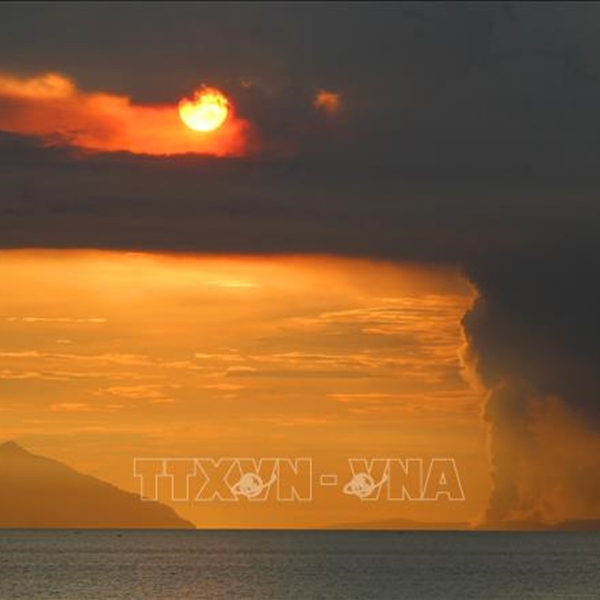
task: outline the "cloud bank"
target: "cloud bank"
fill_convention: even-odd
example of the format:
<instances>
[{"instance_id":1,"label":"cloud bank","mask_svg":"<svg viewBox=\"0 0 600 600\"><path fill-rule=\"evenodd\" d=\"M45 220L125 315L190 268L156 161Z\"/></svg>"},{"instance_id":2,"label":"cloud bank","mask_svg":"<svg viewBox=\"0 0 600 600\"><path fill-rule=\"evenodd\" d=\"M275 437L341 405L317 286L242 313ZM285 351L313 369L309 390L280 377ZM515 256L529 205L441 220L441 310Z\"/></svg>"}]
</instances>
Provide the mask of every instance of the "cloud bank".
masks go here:
<instances>
[{"instance_id":1,"label":"cloud bank","mask_svg":"<svg viewBox=\"0 0 600 600\"><path fill-rule=\"evenodd\" d=\"M240 156L249 152L250 123L231 115L219 129L211 132L196 132L184 126L178 114L177 105L136 105L127 97L101 92L89 93L78 89L74 82L60 74L50 73L36 77L20 78L0 71L0 130L40 138L48 145L62 145L90 151L116 152L125 151L135 154L162 156L182 154L194 154L218 156Z\"/></svg>"}]
</instances>

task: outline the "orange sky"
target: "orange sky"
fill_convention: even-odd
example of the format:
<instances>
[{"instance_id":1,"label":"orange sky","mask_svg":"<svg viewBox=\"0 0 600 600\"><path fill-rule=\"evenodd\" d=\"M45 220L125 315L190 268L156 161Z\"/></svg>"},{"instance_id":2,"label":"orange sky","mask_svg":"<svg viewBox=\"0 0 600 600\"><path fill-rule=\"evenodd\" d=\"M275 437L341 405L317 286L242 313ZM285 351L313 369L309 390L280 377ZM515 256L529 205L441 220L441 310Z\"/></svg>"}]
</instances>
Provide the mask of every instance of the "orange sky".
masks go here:
<instances>
[{"instance_id":1,"label":"orange sky","mask_svg":"<svg viewBox=\"0 0 600 600\"><path fill-rule=\"evenodd\" d=\"M161 255L80 251L2 251L0 258L0 277L4 285L0 301L0 439L17 439L31 450L57 458L128 489L137 489L131 470L134 456L311 456L317 470L342 472L348 458L359 456L455 456L466 495L465 503L375 503L367 507L330 489L319 490L311 505L234 507L222 503L177 505L179 514L205 526L244 526L257 523L294 526L374 520L391 517L451 521L473 519L482 511L489 486L480 400L461 377L457 351L461 345L460 318L472 301L473 292L454 270L326 258L253 258Z\"/></svg>"}]
</instances>

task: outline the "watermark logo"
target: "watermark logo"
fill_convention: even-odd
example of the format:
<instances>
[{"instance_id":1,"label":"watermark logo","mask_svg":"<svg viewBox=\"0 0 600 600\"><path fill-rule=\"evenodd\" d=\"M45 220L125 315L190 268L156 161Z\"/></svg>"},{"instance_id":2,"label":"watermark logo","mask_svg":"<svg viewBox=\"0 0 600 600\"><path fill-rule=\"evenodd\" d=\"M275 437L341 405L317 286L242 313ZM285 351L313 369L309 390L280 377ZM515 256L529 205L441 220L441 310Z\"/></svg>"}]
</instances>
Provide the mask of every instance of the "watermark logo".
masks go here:
<instances>
[{"instance_id":1,"label":"watermark logo","mask_svg":"<svg viewBox=\"0 0 600 600\"><path fill-rule=\"evenodd\" d=\"M384 485L387 481L387 475L382 478L377 484L371 475L365 472L361 472L353 476L353 477L343 488L344 494L356 496L362 499L372 497L374 493L378 491L380 487Z\"/></svg>"},{"instance_id":2,"label":"watermark logo","mask_svg":"<svg viewBox=\"0 0 600 600\"><path fill-rule=\"evenodd\" d=\"M283 457L258 459L237 457L233 458L161 458L134 458L134 476L139 479L141 499L158 502L161 483L170 482L171 495L169 500L202 502L213 501L238 501L245 499L252 501L266 501L270 496L281 502L299 502L312 500L312 459Z\"/></svg>"},{"instance_id":3,"label":"watermark logo","mask_svg":"<svg viewBox=\"0 0 600 600\"><path fill-rule=\"evenodd\" d=\"M244 496L248 498L254 498L258 497L273 484L277 481L277 476L274 472L268 482L264 483L259 474L254 472L247 472L242 475L237 483L232 488L233 493L239 496Z\"/></svg>"},{"instance_id":4,"label":"watermark logo","mask_svg":"<svg viewBox=\"0 0 600 600\"><path fill-rule=\"evenodd\" d=\"M317 481L313 482L315 471L311 457L273 457L256 459L247 457L209 458L150 458L143 457L134 459L134 476L138 479L141 498L146 501L205 502L217 501L228 502L274 500L280 502L311 502L315 486L335 488L342 494L368 502L380 500L429 502L441 500L464 501L465 497L456 462L454 458L351 458L347 462L348 468L341 479L337 473L321 473ZM168 497L160 497L166 488L169 493Z\"/></svg>"},{"instance_id":5,"label":"watermark logo","mask_svg":"<svg viewBox=\"0 0 600 600\"><path fill-rule=\"evenodd\" d=\"M392 501L436 501L442 499L457 501L464 501L465 497L455 458L434 458L428 461L420 458L380 458L368 460L369 459L349 459L352 477L343 487L344 494L354 496L364 501L371 501L383 498Z\"/></svg>"}]
</instances>

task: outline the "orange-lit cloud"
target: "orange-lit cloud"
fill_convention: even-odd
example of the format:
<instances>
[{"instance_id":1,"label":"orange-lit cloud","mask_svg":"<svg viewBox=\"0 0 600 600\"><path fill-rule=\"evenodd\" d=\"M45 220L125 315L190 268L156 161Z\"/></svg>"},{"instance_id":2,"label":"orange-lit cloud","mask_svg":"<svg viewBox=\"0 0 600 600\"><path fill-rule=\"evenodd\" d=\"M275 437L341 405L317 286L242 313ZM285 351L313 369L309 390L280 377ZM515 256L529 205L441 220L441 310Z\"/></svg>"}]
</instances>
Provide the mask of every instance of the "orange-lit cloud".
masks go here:
<instances>
[{"instance_id":1,"label":"orange-lit cloud","mask_svg":"<svg viewBox=\"0 0 600 600\"><path fill-rule=\"evenodd\" d=\"M340 94L326 90L321 90L314 96L313 105L315 109L325 112L329 116L334 116L339 113L341 106L341 98Z\"/></svg>"},{"instance_id":2,"label":"orange-lit cloud","mask_svg":"<svg viewBox=\"0 0 600 600\"><path fill-rule=\"evenodd\" d=\"M469 495L464 505L418 504L403 506L405 518L459 520L480 514L488 494L488 473L480 399L461 378L457 349L461 343L460 319L473 300L471 289L454 269L421 267L327 257L189 256L93 251L23 251L0 251L0 432L0 440L17 437L41 453L69 460L78 468L135 491L130 465L133 456L175 455L266 456L313 456L320 469L345 469L346 456L457 456ZM179 504L176 509L197 522L214 526L245 526L259 518L280 520L282 525L295 526L304 518L317 525L357 519L356 504L334 494L316 499L309 516L296 506L274 511L272 504L257 503L256 509ZM396 503L383 503L363 514L365 519L391 518L399 510ZM71 339L69 346L56 345L56 339Z\"/></svg>"},{"instance_id":3,"label":"orange-lit cloud","mask_svg":"<svg viewBox=\"0 0 600 600\"><path fill-rule=\"evenodd\" d=\"M249 152L249 123L237 117L229 101L227 118L215 131L195 131L185 126L180 117L177 104L169 105L136 105L127 97L101 92L86 92L78 89L74 82L59 74L52 73L30 78L21 78L0 72L0 130L42 138L46 144L66 145L93 151L121 151L150 155L201 154L220 156L244 155Z\"/></svg>"}]
</instances>

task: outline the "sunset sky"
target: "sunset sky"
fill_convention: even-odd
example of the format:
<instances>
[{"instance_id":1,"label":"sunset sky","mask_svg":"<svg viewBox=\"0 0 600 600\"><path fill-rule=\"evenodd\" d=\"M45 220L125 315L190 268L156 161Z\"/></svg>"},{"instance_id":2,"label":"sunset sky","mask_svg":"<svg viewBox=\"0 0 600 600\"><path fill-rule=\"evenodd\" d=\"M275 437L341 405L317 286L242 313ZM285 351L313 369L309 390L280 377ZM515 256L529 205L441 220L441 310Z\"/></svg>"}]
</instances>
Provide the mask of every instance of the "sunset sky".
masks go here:
<instances>
[{"instance_id":1,"label":"sunset sky","mask_svg":"<svg viewBox=\"0 0 600 600\"><path fill-rule=\"evenodd\" d=\"M199 4L173 3L7 4L0 7L0 436L134 492L139 490L132 466L134 457L311 456L318 473L345 472L348 457L455 457L464 488L465 502L362 503L335 490L319 488L311 504L177 503L177 512L202 527L305 527L394 519L469 523L600 518L600 324L598 163L600 159L600 5L502 3L449 4Z\"/></svg>"},{"instance_id":2,"label":"sunset sky","mask_svg":"<svg viewBox=\"0 0 600 600\"><path fill-rule=\"evenodd\" d=\"M130 456L259 456L312 456L315 470L345 474L347 458L366 456L453 456L459 461L469 493L469 504L445 512L436 505L407 507L405 517L468 519L484 499L488 483L480 400L461 377L457 350L461 343L460 319L474 297L465 280L451 269L325 258L185 257L138 253L3 251L0 276L7 285L0 307L2 422L3 437L13 438L132 489ZM331 497L301 516L305 525L354 520L362 512L338 494ZM181 511L198 522L224 513L235 524L246 525L267 515L205 504ZM365 520L398 515L398 508L388 505L364 511ZM292 519L297 508L275 510L273 523ZM45 298L36 297L41 285Z\"/></svg>"}]
</instances>

